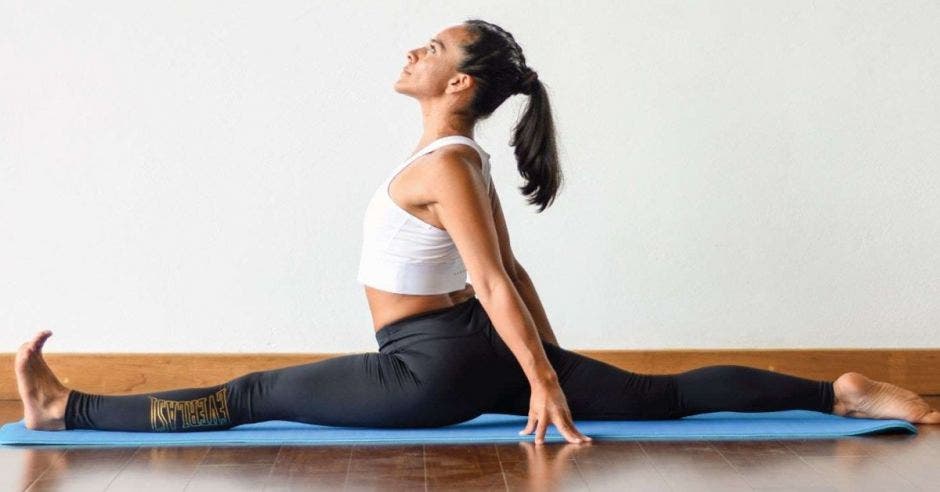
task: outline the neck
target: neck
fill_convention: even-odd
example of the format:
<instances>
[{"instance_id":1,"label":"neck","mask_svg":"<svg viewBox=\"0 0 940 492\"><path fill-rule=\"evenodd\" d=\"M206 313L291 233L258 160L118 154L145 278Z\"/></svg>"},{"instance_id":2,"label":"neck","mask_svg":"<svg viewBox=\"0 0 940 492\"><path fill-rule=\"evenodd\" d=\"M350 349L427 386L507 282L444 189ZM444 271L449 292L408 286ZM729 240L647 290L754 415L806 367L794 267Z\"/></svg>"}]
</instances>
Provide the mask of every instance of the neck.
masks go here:
<instances>
[{"instance_id":1,"label":"neck","mask_svg":"<svg viewBox=\"0 0 940 492\"><path fill-rule=\"evenodd\" d=\"M436 140L446 136L461 135L473 139L473 124L463 117L452 112L450 108L441 106L445 101L426 100L421 102L421 107L423 126L423 133L419 141L416 152Z\"/></svg>"}]
</instances>

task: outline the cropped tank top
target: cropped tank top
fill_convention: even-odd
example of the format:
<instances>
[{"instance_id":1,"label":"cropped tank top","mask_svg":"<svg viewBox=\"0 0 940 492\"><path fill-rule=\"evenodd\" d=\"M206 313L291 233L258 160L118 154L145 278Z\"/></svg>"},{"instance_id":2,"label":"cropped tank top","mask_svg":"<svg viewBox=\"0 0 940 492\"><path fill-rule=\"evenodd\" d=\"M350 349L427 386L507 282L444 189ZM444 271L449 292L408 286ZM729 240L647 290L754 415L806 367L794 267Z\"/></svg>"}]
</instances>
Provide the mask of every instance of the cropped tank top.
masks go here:
<instances>
[{"instance_id":1,"label":"cropped tank top","mask_svg":"<svg viewBox=\"0 0 940 492\"><path fill-rule=\"evenodd\" d=\"M448 232L421 220L400 207L392 200L388 190L391 181L407 166L416 159L445 145L464 144L471 146L480 154L483 174L489 194L492 194L492 179L490 175L489 156L473 139L460 135L451 135L435 140L417 152L403 163L397 166L375 191L366 209L363 225L363 241L357 277L357 282L388 292L417 295L440 294L461 290L469 280L466 269L457 249Z\"/></svg>"}]
</instances>

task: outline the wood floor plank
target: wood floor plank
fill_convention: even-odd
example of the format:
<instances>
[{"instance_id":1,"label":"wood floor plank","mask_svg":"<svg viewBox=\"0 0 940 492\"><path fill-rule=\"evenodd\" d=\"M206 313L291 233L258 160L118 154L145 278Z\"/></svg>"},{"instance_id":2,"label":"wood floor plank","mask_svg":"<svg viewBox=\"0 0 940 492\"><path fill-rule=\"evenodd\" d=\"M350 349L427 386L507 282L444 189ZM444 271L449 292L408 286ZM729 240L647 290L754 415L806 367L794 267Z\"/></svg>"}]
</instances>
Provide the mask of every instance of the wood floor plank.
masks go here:
<instances>
[{"instance_id":1,"label":"wood floor plank","mask_svg":"<svg viewBox=\"0 0 940 492\"><path fill-rule=\"evenodd\" d=\"M782 441L775 439L769 439L765 440L709 440L710 445L722 454L727 456L728 454L769 455L787 455L792 456L794 453Z\"/></svg>"},{"instance_id":2,"label":"wood floor plank","mask_svg":"<svg viewBox=\"0 0 940 492\"><path fill-rule=\"evenodd\" d=\"M295 467L282 474L276 475L272 474L268 479L264 487L263 492L310 491L333 491L343 490L346 483L347 472L333 472L318 470L310 470L303 467Z\"/></svg>"},{"instance_id":3,"label":"wood floor plank","mask_svg":"<svg viewBox=\"0 0 940 492\"><path fill-rule=\"evenodd\" d=\"M595 440L591 445L578 447L573 444L566 444L567 449L573 450L569 456L580 463L599 462L605 464L613 463L651 466L652 462L648 455L643 450L639 441L601 441ZM563 449L559 445L559 450Z\"/></svg>"},{"instance_id":4,"label":"wood floor plank","mask_svg":"<svg viewBox=\"0 0 940 492\"><path fill-rule=\"evenodd\" d=\"M709 441L641 441L641 447L649 457L653 467L659 472L665 482L672 488L678 490L717 490L726 491L751 490L750 485Z\"/></svg>"},{"instance_id":5,"label":"wood floor plank","mask_svg":"<svg viewBox=\"0 0 940 492\"><path fill-rule=\"evenodd\" d=\"M818 471L792 452L776 453L722 453L735 470L751 488L764 489L781 488L790 490L795 489L810 489L826 483L825 477Z\"/></svg>"},{"instance_id":6,"label":"wood floor plank","mask_svg":"<svg viewBox=\"0 0 940 492\"><path fill-rule=\"evenodd\" d=\"M427 490L505 490L507 486L505 475L499 462L489 461L484 461L473 465L461 464L452 464L444 466L429 467L427 471Z\"/></svg>"},{"instance_id":7,"label":"wood floor plank","mask_svg":"<svg viewBox=\"0 0 940 492\"><path fill-rule=\"evenodd\" d=\"M863 491L916 490L914 484L883 462L879 457L871 456L807 456L800 458L817 470L828 484L834 486L839 490Z\"/></svg>"},{"instance_id":8,"label":"wood floor plank","mask_svg":"<svg viewBox=\"0 0 940 492\"><path fill-rule=\"evenodd\" d=\"M255 446L248 446L247 445L213 445L206 454L200 465L225 465L246 464L273 465L280 450L281 445Z\"/></svg>"},{"instance_id":9,"label":"wood floor plank","mask_svg":"<svg viewBox=\"0 0 940 492\"><path fill-rule=\"evenodd\" d=\"M506 482L495 444L481 444L458 445L450 444L431 444L425 445L425 458L428 490L494 490L505 489Z\"/></svg>"},{"instance_id":10,"label":"wood floor plank","mask_svg":"<svg viewBox=\"0 0 940 492\"><path fill-rule=\"evenodd\" d=\"M858 436L856 437L848 437L837 439L810 439L788 440L781 441L784 445L790 449L796 454L803 457L822 456L868 456L877 451L873 446L870 438Z\"/></svg>"},{"instance_id":11,"label":"wood floor plank","mask_svg":"<svg viewBox=\"0 0 940 492\"><path fill-rule=\"evenodd\" d=\"M595 440L591 445L578 448L571 454L578 470L590 490L670 490L669 486L653 465L652 461L644 451L639 441L613 441Z\"/></svg>"},{"instance_id":12,"label":"wood floor plank","mask_svg":"<svg viewBox=\"0 0 940 492\"><path fill-rule=\"evenodd\" d=\"M813 439L781 441L798 455L803 457L822 456L869 456L876 457L893 454L919 451L923 449L931 452L937 449L930 443L931 439L921 434L915 435L903 434L891 434L889 435L861 436L853 436L836 439Z\"/></svg>"},{"instance_id":13,"label":"wood floor plank","mask_svg":"<svg viewBox=\"0 0 940 492\"><path fill-rule=\"evenodd\" d=\"M11 491L19 492L26 489L39 477L45 473L48 468L62 466L56 462L62 461L67 450L55 448L47 448L40 446L1 446L0 451L0 477L4 478L0 483L0 491L6 492Z\"/></svg>"},{"instance_id":14,"label":"wood floor plank","mask_svg":"<svg viewBox=\"0 0 940 492\"><path fill-rule=\"evenodd\" d=\"M523 461L529 458L529 452L534 448L535 444L531 441L518 441L520 442L503 443L499 443L495 445L497 453L501 462L510 462ZM571 449L575 448L579 445L568 443L553 442L543 444L540 451L546 459L553 459L558 454L562 452L569 453Z\"/></svg>"},{"instance_id":15,"label":"wood floor plank","mask_svg":"<svg viewBox=\"0 0 940 492\"><path fill-rule=\"evenodd\" d=\"M479 444L445 444L433 443L425 445L425 459L428 464L430 470L431 465L437 466L468 465L475 465L486 462L499 463L499 456L496 447L493 443Z\"/></svg>"},{"instance_id":16,"label":"wood floor plank","mask_svg":"<svg viewBox=\"0 0 940 492\"><path fill-rule=\"evenodd\" d=\"M385 444L383 445L355 445L351 451L350 473L411 468L419 468L423 470L425 466L424 459L424 445L391 445Z\"/></svg>"},{"instance_id":17,"label":"wood floor plank","mask_svg":"<svg viewBox=\"0 0 940 492\"><path fill-rule=\"evenodd\" d=\"M725 460L719 451L708 441L640 441L640 446L650 459L653 466L664 468L671 468L689 465L707 465L717 467L726 467L730 466Z\"/></svg>"},{"instance_id":18,"label":"wood floor plank","mask_svg":"<svg viewBox=\"0 0 940 492\"><path fill-rule=\"evenodd\" d=\"M345 490L361 490L365 489L372 490L417 490L424 491L426 487L426 475L423 468L389 468L381 469L371 472L364 470L351 471L346 475Z\"/></svg>"},{"instance_id":19,"label":"wood floor plank","mask_svg":"<svg viewBox=\"0 0 940 492\"><path fill-rule=\"evenodd\" d=\"M271 470L271 464L254 464L247 464L200 465L188 482L184 490L189 491L205 491L209 490L228 491L258 491L263 489Z\"/></svg>"},{"instance_id":20,"label":"wood floor plank","mask_svg":"<svg viewBox=\"0 0 940 492\"><path fill-rule=\"evenodd\" d=\"M282 471L301 467L309 471L318 471L334 473L344 473L348 471L354 446L350 445L307 446L297 445L286 445L281 447L274 465L274 471Z\"/></svg>"},{"instance_id":21,"label":"wood floor plank","mask_svg":"<svg viewBox=\"0 0 940 492\"><path fill-rule=\"evenodd\" d=\"M886 465L899 475L923 490L940 490L940 450L932 446L911 447L904 449L893 447L894 452L886 452L877 456L878 461Z\"/></svg>"},{"instance_id":22,"label":"wood floor plank","mask_svg":"<svg viewBox=\"0 0 940 492\"><path fill-rule=\"evenodd\" d=\"M183 491L210 450L209 446L189 447L160 447L148 446L137 448L126 464L105 490L110 491L135 491L152 490Z\"/></svg>"},{"instance_id":23,"label":"wood floor plank","mask_svg":"<svg viewBox=\"0 0 940 492\"><path fill-rule=\"evenodd\" d=\"M423 445L401 445L381 444L379 445L357 445L352 449L349 469L346 480L346 489L372 489L377 488L397 490L425 490L427 478Z\"/></svg>"},{"instance_id":24,"label":"wood floor plank","mask_svg":"<svg viewBox=\"0 0 940 492\"><path fill-rule=\"evenodd\" d=\"M350 463L353 445L336 445L316 446L286 445L281 447L280 451L268 477L264 491L310 490L339 490L344 487Z\"/></svg>"},{"instance_id":25,"label":"wood floor plank","mask_svg":"<svg viewBox=\"0 0 940 492\"><path fill-rule=\"evenodd\" d=\"M506 481L507 490L534 490L583 491L590 490L585 480L582 476L574 460L566 458L547 459L543 457L530 460L506 462L502 466Z\"/></svg>"},{"instance_id":26,"label":"wood floor plank","mask_svg":"<svg viewBox=\"0 0 940 492\"><path fill-rule=\"evenodd\" d=\"M27 490L31 492L49 490L89 490L102 491L106 489L122 470L136 450L133 446L121 448L96 448L88 449L68 448L60 460L56 461L37 478Z\"/></svg>"},{"instance_id":27,"label":"wood floor plank","mask_svg":"<svg viewBox=\"0 0 940 492\"><path fill-rule=\"evenodd\" d=\"M687 464L680 466L674 466L664 469L661 464L656 466L668 485L675 490L720 491L750 491L751 487L744 478L732 467L727 463L719 464Z\"/></svg>"}]
</instances>

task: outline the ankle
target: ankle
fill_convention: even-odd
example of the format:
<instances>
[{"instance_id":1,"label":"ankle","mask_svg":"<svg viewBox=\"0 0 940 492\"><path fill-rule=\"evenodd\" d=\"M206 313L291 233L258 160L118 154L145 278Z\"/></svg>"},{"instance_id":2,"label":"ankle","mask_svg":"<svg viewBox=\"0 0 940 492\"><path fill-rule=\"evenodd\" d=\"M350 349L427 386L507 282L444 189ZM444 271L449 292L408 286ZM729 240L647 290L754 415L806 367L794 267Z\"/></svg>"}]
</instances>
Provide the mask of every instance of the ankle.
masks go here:
<instances>
[{"instance_id":1,"label":"ankle","mask_svg":"<svg viewBox=\"0 0 940 492\"><path fill-rule=\"evenodd\" d=\"M854 410L852 402L856 401L858 388L858 374L849 372L843 374L832 383L834 396L833 407L833 414L846 416Z\"/></svg>"},{"instance_id":2,"label":"ankle","mask_svg":"<svg viewBox=\"0 0 940 492\"><path fill-rule=\"evenodd\" d=\"M833 402L831 413L835 415L841 416L845 416L849 411L848 407L845 402L844 402L837 397L834 397Z\"/></svg>"},{"instance_id":3,"label":"ankle","mask_svg":"<svg viewBox=\"0 0 940 492\"><path fill-rule=\"evenodd\" d=\"M54 403L51 407L52 413L52 418L64 422L65 415L67 407L69 396L72 390L67 388L62 394L57 397Z\"/></svg>"}]
</instances>

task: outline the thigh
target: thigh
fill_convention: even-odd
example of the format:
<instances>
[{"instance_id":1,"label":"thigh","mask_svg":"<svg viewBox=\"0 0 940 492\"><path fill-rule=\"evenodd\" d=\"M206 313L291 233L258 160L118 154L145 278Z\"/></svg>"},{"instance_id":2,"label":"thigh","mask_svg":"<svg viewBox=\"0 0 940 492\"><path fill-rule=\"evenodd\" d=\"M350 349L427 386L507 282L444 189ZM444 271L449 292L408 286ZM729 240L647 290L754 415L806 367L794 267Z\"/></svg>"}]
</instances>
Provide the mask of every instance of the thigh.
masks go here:
<instances>
[{"instance_id":1,"label":"thigh","mask_svg":"<svg viewBox=\"0 0 940 492\"><path fill-rule=\"evenodd\" d=\"M557 373L573 419L582 420L641 420L674 418L677 413L677 397L675 376L671 374L642 374L630 372L596 359L543 342L543 347L552 366ZM510 383L503 389L503 396L490 411L496 413L507 413L519 415L528 415L531 392L529 383L517 362L509 371L513 372Z\"/></svg>"},{"instance_id":2,"label":"thigh","mask_svg":"<svg viewBox=\"0 0 940 492\"><path fill-rule=\"evenodd\" d=\"M250 408L250 421L287 420L321 425L363 427L406 427L420 424L425 415L421 407L421 386L404 362L394 355L379 353L360 353L335 357L315 362L248 374L229 382L232 387L231 397L245 399L232 404L237 407L241 404Z\"/></svg>"},{"instance_id":3,"label":"thigh","mask_svg":"<svg viewBox=\"0 0 940 492\"><path fill-rule=\"evenodd\" d=\"M496 396L492 382L500 375L493 363L494 358L491 345L477 332L464 336L426 336L403 347L398 348L389 354L402 362L418 386L422 420L434 426L454 424L477 417L493 402Z\"/></svg>"},{"instance_id":4,"label":"thigh","mask_svg":"<svg viewBox=\"0 0 940 492\"><path fill-rule=\"evenodd\" d=\"M491 355L488 345L479 336L433 337L421 339L387 352L352 354L294 366L249 374L229 383L243 386L244 390L231 392L249 399L253 420L288 420L333 426L390 427L435 427L454 424L479 416L493 393L486 381L492 378Z\"/></svg>"}]
</instances>

